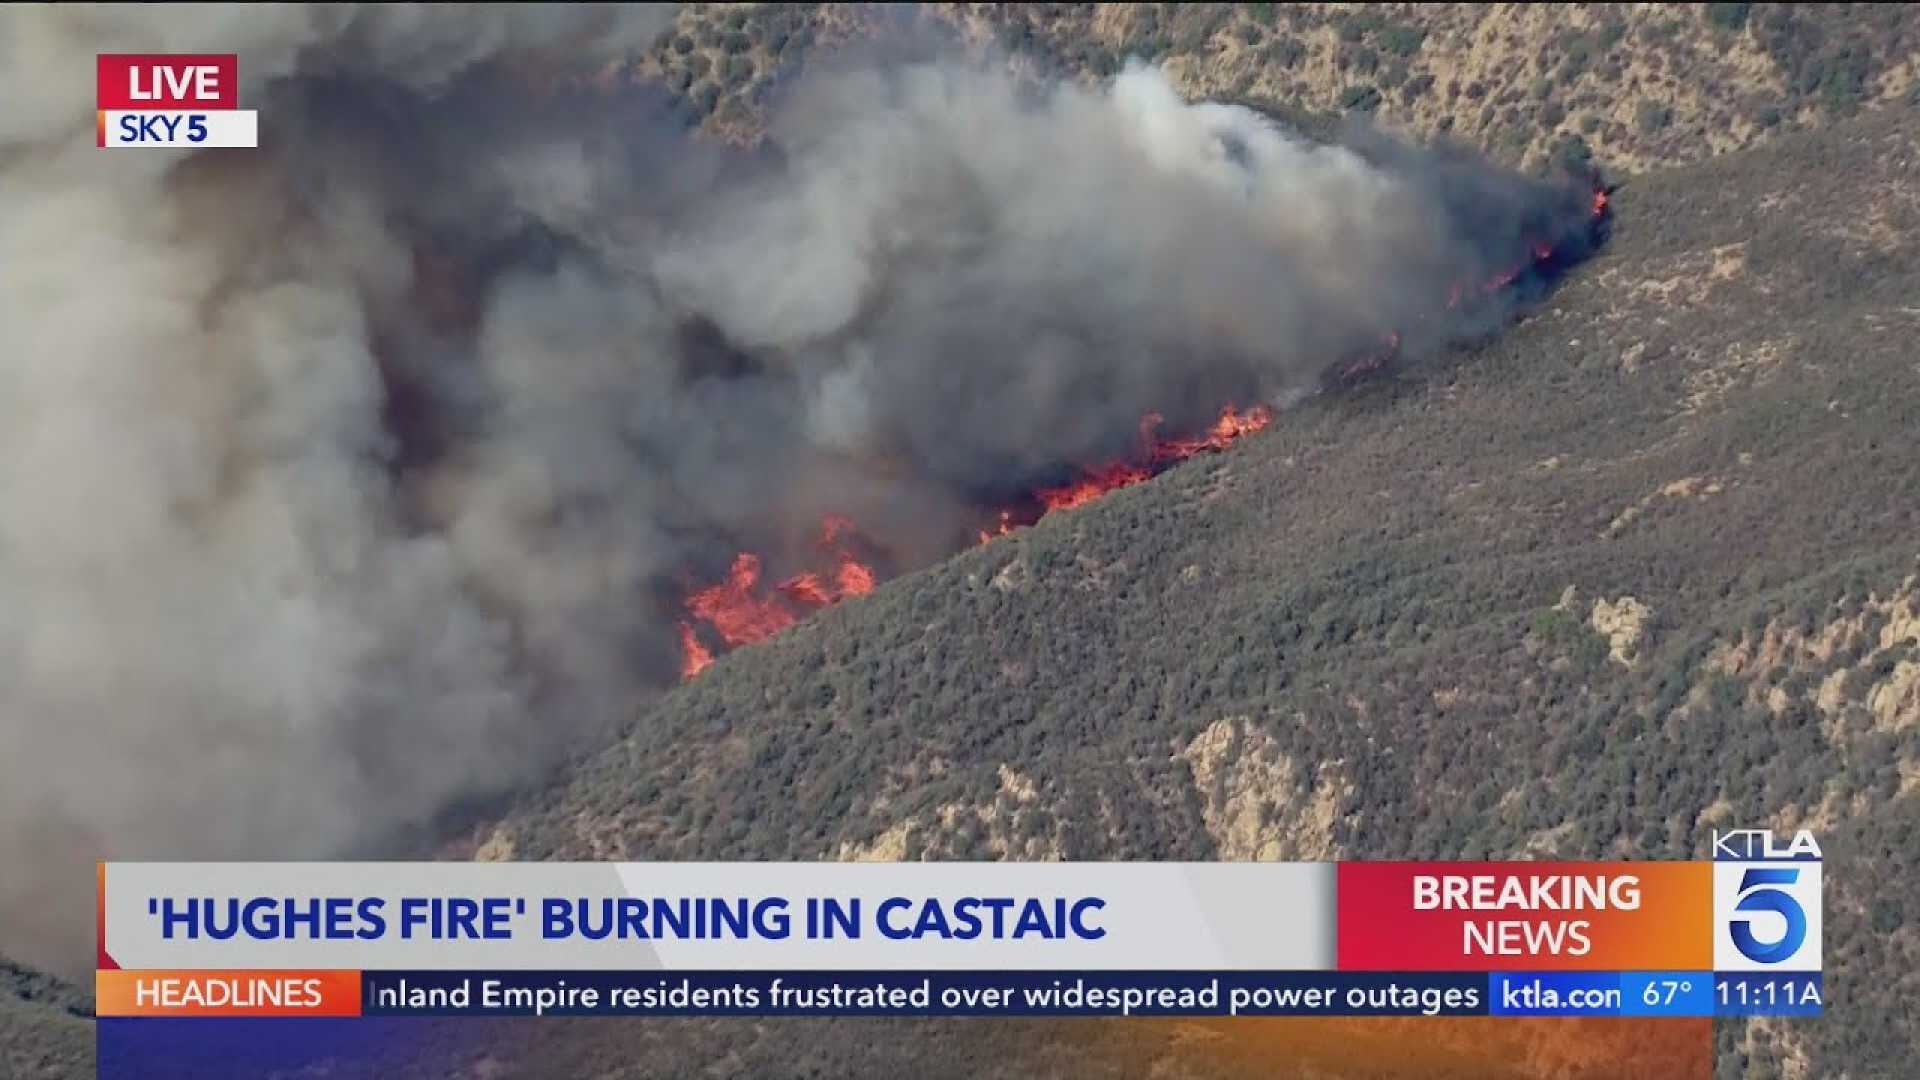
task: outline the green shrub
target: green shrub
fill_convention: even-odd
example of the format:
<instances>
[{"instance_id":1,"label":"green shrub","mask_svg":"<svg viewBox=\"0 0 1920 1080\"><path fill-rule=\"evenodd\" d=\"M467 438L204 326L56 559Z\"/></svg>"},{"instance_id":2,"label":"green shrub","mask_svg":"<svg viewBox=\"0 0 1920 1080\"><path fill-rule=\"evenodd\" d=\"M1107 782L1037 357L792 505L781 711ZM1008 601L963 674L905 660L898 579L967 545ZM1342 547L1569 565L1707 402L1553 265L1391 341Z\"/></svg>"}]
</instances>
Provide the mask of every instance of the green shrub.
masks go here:
<instances>
[{"instance_id":1,"label":"green shrub","mask_svg":"<svg viewBox=\"0 0 1920 1080\"><path fill-rule=\"evenodd\" d=\"M1577 81L1579 77L1585 71L1589 57L1584 50L1578 53L1569 53L1562 61L1558 69L1558 78L1563 85L1570 85Z\"/></svg>"},{"instance_id":2,"label":"green shrub","mask_svg":"<svg viewBox=\"0 0 1920 1080\"><path fill-rule=\"evenodd\" d=\"M1706 13L1708 21L1713 25L1725 30L1736 31L1744 28L1752 7L1750 3L1716 3L1706 4Z\"/></svg>"},{"instance_id":3,"label":"green shrub","mask_svg":"<svg viewBox=\"0 0 1920 1080\"><path fill-rule=\"evenodd\" d=\"M1290 69L1306 56L1307 48L1295 38L1281 36L1270 40L1264 48L1264 55L1267 63L1282 69Z\"/></svg>"},{"instance_id":4,"label":"green shrub","mask_svg":"<svg viewBox=\"0 0 1920 1080\"><path fill-rule=\"evenodd\" d=\"M703 82L693 92L688 101L697 116L704 117L712 114L720 99L721 89L715 82Z\"/></svg>"},{"instance_id":5,"label":"green shrub","mask_svg":"<svg viewBox=\"0 0 1920 1080\"><path fill-rule=\"evenodd\" d=\"M1343 93L1341 99L1341 107L1348 111L1371 112L1377 109L1381 102L1382 97L1380 92L1374 85L1362 83L1349 86Z\"/></svg>"},{"instance_id":6,"label":"green shrub","mask_svg":"<svg viewBox=\"0 0 1920 1080\"><path fill-rule=\"evenodd\" d=\"M1862 51L1850 47L1844 49L1837 55L1819 65L1818 89L1822 102L1829 110L1844 113L1853 111L1861 101L1871 68L1870 57Z\"/></svg>"},{"instance_id":7,"label":"green shrub","mask_svg":"<svg viewBox=\"0 0 1920 1080\"><path fill-rule=\"evenodd\" d=\"M1378 43L1383 50L1400 57L1409 57L1419 51L1426 37L1426 31L1420 28L1396 25L1385 29L1378 35Z\"/></svg>"}]
</instances>

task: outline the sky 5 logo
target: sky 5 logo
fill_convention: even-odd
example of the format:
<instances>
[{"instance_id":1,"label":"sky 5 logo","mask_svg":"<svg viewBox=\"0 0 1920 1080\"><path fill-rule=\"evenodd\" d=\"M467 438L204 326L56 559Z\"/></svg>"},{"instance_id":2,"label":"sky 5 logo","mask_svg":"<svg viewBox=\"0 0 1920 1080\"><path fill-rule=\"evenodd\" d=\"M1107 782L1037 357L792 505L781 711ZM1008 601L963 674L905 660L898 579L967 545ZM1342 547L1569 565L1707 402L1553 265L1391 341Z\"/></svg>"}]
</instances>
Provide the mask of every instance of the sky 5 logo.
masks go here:
<instances>
[{"instance_id":1,"label":"sky 5 logo","mask_svg":"<svg viewBox=\"0 0 1920 1080\"><path fill-rule=\"evenodd\" d=\"M1822 957L1822 866L1819 846L1810 833L1802 829L1787 843L1767 830L1739 830L1714 834L1714 872L1715 971L1819 971Z\"/></svg>"}]
</instances>

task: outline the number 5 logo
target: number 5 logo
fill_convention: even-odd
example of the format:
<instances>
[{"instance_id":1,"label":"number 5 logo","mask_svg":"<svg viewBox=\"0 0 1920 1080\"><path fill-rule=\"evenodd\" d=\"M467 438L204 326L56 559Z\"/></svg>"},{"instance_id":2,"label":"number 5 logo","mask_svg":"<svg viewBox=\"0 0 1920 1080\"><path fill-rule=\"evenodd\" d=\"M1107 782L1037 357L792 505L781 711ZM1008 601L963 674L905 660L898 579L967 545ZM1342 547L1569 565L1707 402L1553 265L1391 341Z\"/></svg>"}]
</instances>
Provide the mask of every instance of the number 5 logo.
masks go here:
<instances>
[{"instance_id":1,"label":"number 5 logo","mask_svg":"<svg viewBox=\"0 0 1920 1080\"><path fill-rule=\"evenodd\" d=\"M1799 868L1748 868L1740 880L1735 912L1772 912L1784 918L1786 927L1779 939L1770 943L1762 943L1754 933L1750 919L1732 919L1729 923L1730 936L1739 952L1751 961L1764 964L1778 963L1795 955L1805 941L1807 930L1807 915L1794 896L1778 886L1792 886L1799 880Z\"/></svg>"}]
</instances>

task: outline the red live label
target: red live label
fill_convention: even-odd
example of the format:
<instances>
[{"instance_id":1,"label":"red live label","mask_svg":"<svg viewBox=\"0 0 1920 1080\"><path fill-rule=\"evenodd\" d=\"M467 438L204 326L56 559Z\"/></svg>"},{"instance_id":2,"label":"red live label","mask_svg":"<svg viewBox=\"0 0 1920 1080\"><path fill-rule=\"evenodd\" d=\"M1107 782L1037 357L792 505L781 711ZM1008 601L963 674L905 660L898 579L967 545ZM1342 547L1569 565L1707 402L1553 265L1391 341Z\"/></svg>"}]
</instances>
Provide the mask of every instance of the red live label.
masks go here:
<instances>
[{"instance_id":1,"label":"red live label","mask_svg":"<svg viewBox=\"0 0 1920 1080\"><path fill-rule=\"evenodd\" d=\"M217 110L238 108L236 54L97 54L97 108L101 110Z\"/></svg>"}]
</instances>

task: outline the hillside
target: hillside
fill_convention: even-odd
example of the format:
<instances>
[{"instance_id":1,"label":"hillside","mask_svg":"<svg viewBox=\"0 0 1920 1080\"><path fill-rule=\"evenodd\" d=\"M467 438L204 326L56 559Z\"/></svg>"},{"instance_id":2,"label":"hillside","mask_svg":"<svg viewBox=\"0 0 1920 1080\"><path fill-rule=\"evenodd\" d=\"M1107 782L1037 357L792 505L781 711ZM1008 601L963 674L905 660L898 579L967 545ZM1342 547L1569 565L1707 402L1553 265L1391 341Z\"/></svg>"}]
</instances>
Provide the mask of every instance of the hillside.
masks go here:
<instances>
[{"instance_id":1,"label":"hillside","mask_svg":"<svg viewBox=\"0 0 1920 1080\"><path fill-rule=\"evenodd\" d=\"M1164 64L1189 95L1240 99L1314 113L1368 112L1389 125L1425 134L1450 133L1515 164L1591 154L1619 171L1640 172L1759 144L1783 132L1827 125L1868 108L1920 103L1920 18L1899 5L1849 6L1720 3L1684 5L1108 4L929 4L933 20L968 39L1084 77L1111 74L1131 56ZM687 4L638 69L683 93L708 129L751 139L764 99L818 47L906 32L910 19L887 5Z\"/></svg>"},{"instance_id":2,"label":"hillside","mask_svg":"<svg viewBox=\"0 0 1920 1080\"><path fill-rule=\"evenodd\" d=\"M1722 1025L1725 1063L1812 1063L1817 1074L1887 1075L1914 1044L1898 994L1912 991L1915 941L1902 892L1877 886L1911 876L1920 795L1920 371L1910 350L1920 292L1920 122L1903 110L1781 140L1772 147L1634 181L1619 192L1615 239L1533 317L1476 351L1297 409L1232 453L1196 462L836 607L770 643L735 653L637 718L632 734L485 835L483 858L1268 858L1517 856L1696 858L1712 822L1813 826L1829 845L1829 1019L1819 1025Z\"/></svg>"},{"instance_id":3,"label":"hillside","mask_svg":"<svg viewBox=\"0 0 1920 1080\"><path fill-rule=\"evenodd\" d=\"M18 966L0 956L0 1076L22 1080L47 1080L91 1074L94 1045L90 1003L83 994L45 975Z\"/></svg>"}]
</instances>

